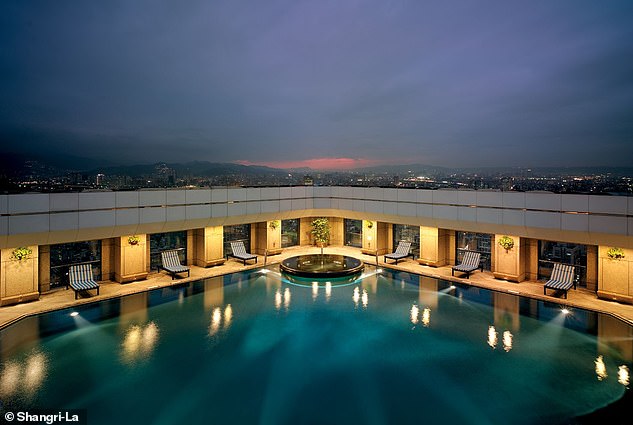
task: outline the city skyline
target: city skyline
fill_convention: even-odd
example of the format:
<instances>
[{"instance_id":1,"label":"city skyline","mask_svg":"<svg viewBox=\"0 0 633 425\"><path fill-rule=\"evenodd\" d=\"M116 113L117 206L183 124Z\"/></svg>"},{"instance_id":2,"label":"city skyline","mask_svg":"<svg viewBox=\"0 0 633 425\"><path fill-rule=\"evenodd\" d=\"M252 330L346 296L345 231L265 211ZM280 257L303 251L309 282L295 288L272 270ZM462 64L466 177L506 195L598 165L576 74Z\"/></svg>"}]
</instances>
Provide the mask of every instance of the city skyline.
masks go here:
<instances>
[{"instance_id":1,"label":"city skyline","mask_svg":"<svg viewBox=\"0 0 633 425\"><path fill-rule=\"evenodd\" d=\"M0 87L5 103L0 113L0 152L97 159L114 164L201 160L283 168L352 169L366 166L417 163L451 167L532 166L628 166L633 150L633 32L630 27L633 4L618 0L605 5L579 1L515 3L491 2L484 7L466 2L285 2L194 2L185 7L153 2L90 4L72 1L51 3L7 1L1 5Z\"/></svg>"}]
</instances>

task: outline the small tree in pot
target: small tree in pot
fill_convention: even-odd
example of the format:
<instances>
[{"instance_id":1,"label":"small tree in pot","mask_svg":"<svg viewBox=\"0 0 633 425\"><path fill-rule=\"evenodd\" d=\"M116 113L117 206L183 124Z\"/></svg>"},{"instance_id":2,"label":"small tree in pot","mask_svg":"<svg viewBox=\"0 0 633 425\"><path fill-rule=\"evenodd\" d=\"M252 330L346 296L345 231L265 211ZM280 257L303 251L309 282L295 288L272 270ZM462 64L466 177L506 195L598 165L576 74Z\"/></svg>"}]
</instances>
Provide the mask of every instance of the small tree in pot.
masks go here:
<instances>
[{"instance_id":1,"label":"small tree in pot","mask_svg":"<svg viewBox=\"0 0 633 425\"><path fill-rule=\"evenodd\" d=\"M321 217L323 218L315 218L312 222L312 228L311 232L317 245L317 246L321 247L321 253L323 253L323 247L329 242L330 232L330 227L328 218Z\"/></svg>"}]
</instances>

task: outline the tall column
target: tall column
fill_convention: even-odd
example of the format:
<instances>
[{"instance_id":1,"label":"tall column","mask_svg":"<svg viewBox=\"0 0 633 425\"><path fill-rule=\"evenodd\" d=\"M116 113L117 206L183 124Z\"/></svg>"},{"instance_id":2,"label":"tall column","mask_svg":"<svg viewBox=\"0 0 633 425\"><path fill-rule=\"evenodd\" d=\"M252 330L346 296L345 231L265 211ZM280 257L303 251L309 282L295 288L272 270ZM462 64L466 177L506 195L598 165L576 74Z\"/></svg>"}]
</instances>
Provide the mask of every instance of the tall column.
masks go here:
<instances>
[{"instance_id":1,"label":"tall column","mask_svg":"<svg viewBox=\"0 0 633 425\"><path fill-rule=\"evenodd\" d=\"M633 249L623 249L624 254L624 258L618 259L609 258L607 254L610 247L606 246L599 246L598 251L598 274L599 278L597 295L601 298L629 303L633 303Z\"/></svg>"},{"instance_id":2,"label":"tall column","mask_svg":"<svg viewBox=\"0 0 633 425\"><path fill-rule=\"evenodd\" d=\"M265 223L266 227L266 248L269 255L274 255L282 253L281 242L281 220L274 220L272 221L268 221Z\"/></svg>"},{"instance_id":3,"label":"tall column","mask_svg":"<svg viewBox=\"0 0 633 425\"><path fill-rule=\"evenodd\" d=\"M586 281L587 289L594 291L597 291L598 287L598 246L592 245L587 245L587 258L586 277Z\"/></svg>"},{"instance_id":4,"label":"tall column","mask_svg":"<svg viewBox=\"0 0 633 425\"><path fill-rule=\"evenodd\" d=\"M38 264L39 254L37 245L25 247L32 252L21 259L14 258L14 248L4 249L0 250L0 305L7 305L30 301L39 299Z\"/></svg>"},{"instance_id":5,"label":"tall column","mask_svg":"<svg viewBox=\"0 0 633 425\"><path fill-rule=\"evenodd\" d=\"M533 281L538 281L538 239L525 238L521 241L526 247L525 267L526 279Z\"/></svg>"},{"instance_id":6,"label":"tall column","mask_svg":"<svg viewBox=\"0 0 633 425\"><path fill-rule=\"evenodd\" d=\"M113 280L115 273L115 246L116 238L109 238L101 240L101 268L102 280Z\"/></svg>"},{"instance_id":7,"label":"tall column","mask_svg":"<svg viewBox=\"0 0 633 425\"><path fill-rule=\"evenodd\" d=\"M41 245L38 247L39 255L38 268L39 292L42 293L48 292L50 289L50 245Z\"/></svg>"},{"instance_id":8,"label":"tall column","mask_svg":"<svg viewBox=\"0 0 633 425\"><path fill-rule=\"evenodd\" d=\"M117 237L114 241L115 246L114 251L115 260L114 265L115 280L120 283L125 283L145 279L148 274L149 263L148 246L148 235L135 235L139 239L138 243L131 242L128 236Z\"/></svg>"},{"instance_id":9,"label":"tall column","mask_svg":"<svg viewBox=\"0 0 633 425\"><path fill-rule=\"evenodd\" d=\"M195 265L201 267L206 267L220 265L225 262L223 251L223 226L214 226L201 229L195 229L194 231L195 247L193 260Z\"/></svg>"},{"instance_id":10,"label":"tall column","mask_svg":"<svg viewBox=\"0 0 633 425\"><path fill-rule=\"evenodd\" d=\"M495 278L517 282L525 281L525 268L526 246L523 239L518 236L501 235L495 233L493 246L491 248L494 259L493 274ZM503 236L507 236L513 240L513 247L506 249L499 245L499 241Z\"/></svg>"},{"instance_id":11,"label":"tall column","mask_svg":"<svg viewBox=\"0 0 633 425\"><path fill-rule=\"evenodd\" d=\"M420 226L420 256L417 261L421 264L436 267L442 266L447 264L447 253L449 242L449 232L446 230L433 227Z\"/></svg>"}]
</instances>

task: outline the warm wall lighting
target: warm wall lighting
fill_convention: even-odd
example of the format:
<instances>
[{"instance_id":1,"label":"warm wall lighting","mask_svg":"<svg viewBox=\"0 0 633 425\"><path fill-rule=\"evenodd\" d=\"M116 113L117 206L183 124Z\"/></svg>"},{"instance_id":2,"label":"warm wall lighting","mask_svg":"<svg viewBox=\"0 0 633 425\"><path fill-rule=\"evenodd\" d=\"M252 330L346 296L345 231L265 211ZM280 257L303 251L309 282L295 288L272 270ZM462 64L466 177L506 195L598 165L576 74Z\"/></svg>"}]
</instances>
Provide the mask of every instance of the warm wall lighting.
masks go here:
<instances>
[{"instance_id":1,"label":"warm wall lighting","mask_svg":"<svg viewBox=\"0 0 633 425\"><path fill-rule=\"evenodd\" d=\"M368 294L366 290L367 289L363 289L362 295L361 297L361 301L364 308L367 308L368 304Z\"/></svg>"},{"instance_id":2,"label":"warm wall lighting","mask_svg":"<svg viewBox=\"0 0 633 425\"><path fill-rule=\"evenodd\" d=\"M513 336L511 332L507 330L505 332L504 330L502 341L503 339L503 346L505 351L508 352L512 349L513 343Z\"/></svg>"},{"instance_id":3,"label":"warm wall lighting","mask_svg":"<svg viewBox=\"0 0 633 425\"><path fill-rule=\"evenodd\" d=\"M429 308L425 308L423 311L422 318L422 323L424 327L428 327L430 323L430 310Z\"/></svg>"},{"instance_id":4,"label":"warm wall lighting","mask_svg":"<svg viewBox=\"0 0 633 425\"><path fill-rule=\"evenodd\" d=\"M498 334L494 326L489 326L488 331L488 336L487 341L488 345L494 349L496 346L498 342Z\"/></svg>"},{"instance_id":5,"label":"warm wall lighting","mask_svg":"<svg viewBox=\"0 0 633 425\"><path fill-rule=\"evenodd\" d=\"M153 321L144 326L134 325L129 328L125 334L122 345L122 356L124 360L130 362L149 355L153 350L159 338L159 328Z\"/></svg>"},{"instance_id":6,"label":"warm wall lighting","mask_svg":"<svg viewBox=\"0 0 633 425\"><path fill-rule=\"evenodd\" d=\"M419 309L415 304L413 305L412 306L410 312L410 319L412 324L417 324L418 322Z\"/></svg>"},{"instance_id":7,"label":"warm wall lighting","mask_svg":"<svg viewBox=\"0 0 633 425\"><path fill-rule=\"evenodd\" d=\"M284 293L284 307L287 309L289 307L291 300L291 293L289 288L285 288Z\"/></svg>"},{"instance_id":8,"label":"warm wall lighting","mask_svg":"<svg viewBox=\"0 0 633 425\"><path fill-rule=\"evenodd\" d=\"M281 307L283 299L282 300L282 295L279 289L278 288L275 294L274 303L276 309L279 310Z\"/></svg>"},{"instance_id":9,"label":"warm wall lighting","mask_svg":"<svg viewBox=\"0 0 633 425\"><path fill-rule=\"evenodd\" d=\"M607 378L608 376L606 369L606 366L603 360L603 356L599 355L594 362L595 364L595 372L598 380L601 381Z\"/></svg>"},{"instance_id":10,"label":"warm wall lighting","mask_svg":"<svg viewBox=\"0 0 633 425\"><path fill-rule=\"evenodd\" d=\"M630 382L630 378L629 371L628 367L625 365L620 365L618 371L618 382L623 385L628 387Z\"/></svg>"}]
</instances>

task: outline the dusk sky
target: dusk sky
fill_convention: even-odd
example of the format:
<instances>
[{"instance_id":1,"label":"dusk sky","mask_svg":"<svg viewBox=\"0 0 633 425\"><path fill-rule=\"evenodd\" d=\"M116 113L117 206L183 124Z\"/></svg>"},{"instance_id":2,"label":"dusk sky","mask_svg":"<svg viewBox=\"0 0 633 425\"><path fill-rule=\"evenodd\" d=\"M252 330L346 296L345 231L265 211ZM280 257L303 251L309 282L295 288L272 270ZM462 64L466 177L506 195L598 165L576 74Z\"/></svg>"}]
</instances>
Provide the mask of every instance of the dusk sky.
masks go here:
<instances>
[{"instance_id":1,"label":"dusk sky","mask_svg":"<svg viewBox=\"0 0 633 425\"><path fill-rule=\"evenodd\" d=\"M633 1L557 0L510 1L330 0L129 1L2 0L0 8L0 151L90 157L125 163L202 160L278 166L351 167L363 165L419 163L444 166L518 166L633 165Z\"/></svg>"}]
</instances>

